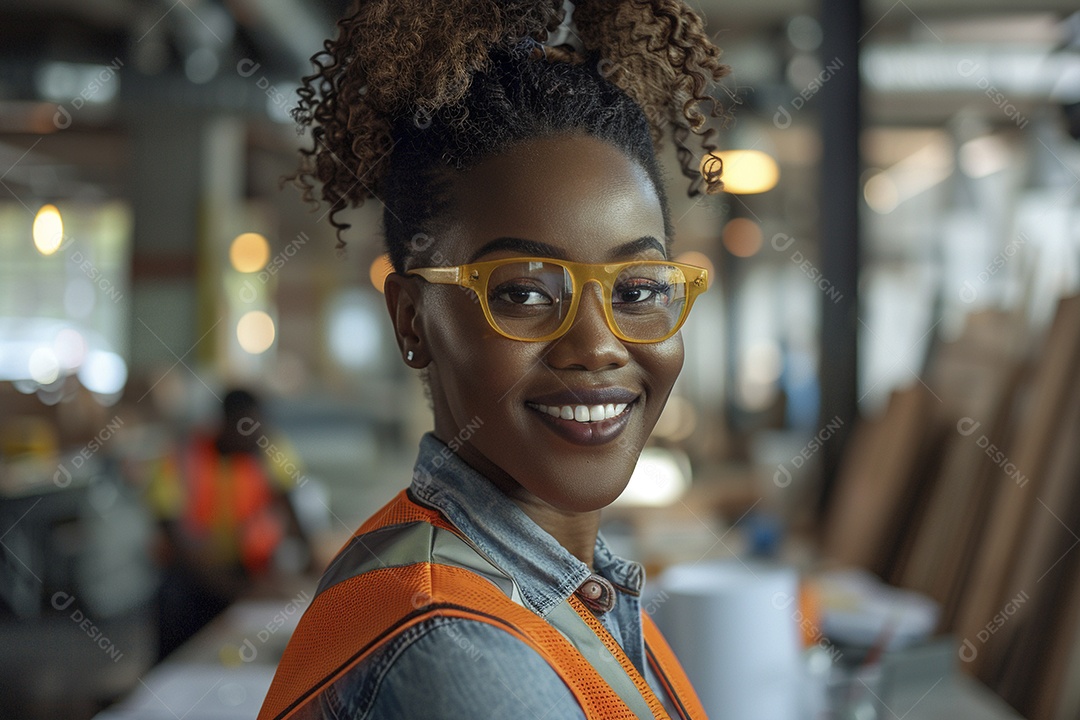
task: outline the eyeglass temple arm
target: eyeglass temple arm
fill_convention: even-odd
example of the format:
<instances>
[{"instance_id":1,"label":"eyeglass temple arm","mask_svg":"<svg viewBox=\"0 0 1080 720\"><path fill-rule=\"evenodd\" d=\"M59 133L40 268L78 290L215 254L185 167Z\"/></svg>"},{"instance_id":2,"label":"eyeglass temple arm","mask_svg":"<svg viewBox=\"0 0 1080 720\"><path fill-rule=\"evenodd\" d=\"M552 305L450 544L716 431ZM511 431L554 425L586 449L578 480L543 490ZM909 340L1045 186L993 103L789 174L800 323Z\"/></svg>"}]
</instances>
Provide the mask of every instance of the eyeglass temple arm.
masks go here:
<instances>
[{"instance_id":1,"label":"eyeglass temple arm","mask_svg":"<svg viewBox=\"0 0 1080 720\"><path fill-rule=\"evenodd\" d=\"M414 275L419 275L427 281L436 284L460 284L461 267L430 267L428 268L419 268L410 270L405 274Z\"/></svg>"}]
</instances>

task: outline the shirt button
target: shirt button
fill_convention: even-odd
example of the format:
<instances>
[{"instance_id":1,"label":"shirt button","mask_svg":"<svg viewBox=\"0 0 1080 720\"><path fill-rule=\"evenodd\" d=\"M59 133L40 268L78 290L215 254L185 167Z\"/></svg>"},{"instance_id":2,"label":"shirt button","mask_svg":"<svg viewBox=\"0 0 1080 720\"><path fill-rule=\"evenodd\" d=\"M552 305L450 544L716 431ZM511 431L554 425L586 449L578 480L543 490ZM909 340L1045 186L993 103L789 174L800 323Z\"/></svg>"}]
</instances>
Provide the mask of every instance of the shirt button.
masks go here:
<instances>
[{"instance_id":1,"label":"shirt button","mask_svg":"<svg viewBox=\"0 0 1080 720\"><path fill-rule=\"evenodd\" d=\"M614 587L606 578L594 573L579 586L575 593L585 605L595 612L602 613L607 612L614 608L616 597Z\"/></svg>"},{"instance_id":2,"label":"shirt button","mask_svg":"<svg viewBox=\"0 0 1080 720\"><path fill-rule=\"evenodd\" d=\"M599 599L603 593L603 589L597 581L589 580L582 584L580 591L585 598L592 599Z\"/></svg>"}]
</instances>

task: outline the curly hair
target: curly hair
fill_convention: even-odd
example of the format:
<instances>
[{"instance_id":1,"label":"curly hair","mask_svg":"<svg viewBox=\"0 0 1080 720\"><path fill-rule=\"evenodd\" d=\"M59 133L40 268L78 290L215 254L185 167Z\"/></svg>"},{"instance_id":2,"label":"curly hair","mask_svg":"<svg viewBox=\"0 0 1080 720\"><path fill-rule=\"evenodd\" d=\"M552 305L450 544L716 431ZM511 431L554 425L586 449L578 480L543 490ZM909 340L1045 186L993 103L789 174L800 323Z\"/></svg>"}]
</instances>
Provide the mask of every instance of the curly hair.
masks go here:
<instances>
[{"instance_id":1,"label":"curly hair","mask_svg":"<svg viewBox=\"0 0 1080 720\"><path fill-rule=\"evenodd\" d=\"M294 116L300 128L311 127L312 147L301 149L300 169L290 178L302 189L304 199L316 205L315 184L321 184L321 199L330 205L330 222L337 229L338 248L344 248L343 232L351 226L336 215L373 197L382 202L385 240L391 263L399 273L431 249L428 240L449 208L447 184L453 175L526 139L565 132L583 132L613 144L643 165L660 198L668 240L674 234L655 153L670 126L682 174L691 179L688 196L720 192L722 165L710 154L702 169L687 142L692 131L700 138L703 156L716 149L706 116L728 120L724 107L706 92L730 70L719 62L720 51L704 33L702 20L681 0L579 0L572 14L583 54L568 45L540 46L564 19L562 0L438 0L356 0L349 14L338 22L339 35L312 58L316 71L303 79Z\"/></svg>"}]
</instances>

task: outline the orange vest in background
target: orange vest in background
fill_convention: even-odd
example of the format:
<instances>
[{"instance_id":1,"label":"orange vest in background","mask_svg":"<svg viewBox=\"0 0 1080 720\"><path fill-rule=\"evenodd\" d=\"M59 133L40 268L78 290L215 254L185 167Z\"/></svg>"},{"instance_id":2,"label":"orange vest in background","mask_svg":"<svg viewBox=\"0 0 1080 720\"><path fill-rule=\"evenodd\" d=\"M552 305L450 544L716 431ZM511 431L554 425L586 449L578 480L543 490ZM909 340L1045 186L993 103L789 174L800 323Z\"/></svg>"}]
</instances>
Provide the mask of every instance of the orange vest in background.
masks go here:
<instances>
[{"instance_id":1,"label":"orange vest in background","mask_svg":"<svg viewBox=\"0 0 1080 720\"><path fill-rule=\"evenodd\" d=\"M191 442L187 450L185 480L188 493L183 522L186 533L200 541L209 541L219 546L223 561L239 560L250 573L257 574L265 570L285 533L284 524L274 505L274 497L267 474L256 457L240 453L221 455L211 437L198 437Z\"/></svg>"},{"instance_id":2,"label":"orange vest in background","mask_svg":"<svg viewBox=\"0 0 1080 720\"><path fill-rule=\"evenodd\" d=\"M488 623L520 639L544 658L572 692L587 718L609 720L649 717L669 719L663 705L611 635L575 595L543 618L515 602L513 580L491 563L439 511L417 504L403 491L360 527L332 562L319 590L289 641L259 715L259 720L284 720L317 698L318 694L384 644L408 628L438 615L456 617ZM683 720L704 719L706 714L677 659L647 613L642 614L647 659ZM606 652L619 662L589 663L583 651L591 658Z\"/></svg>"}]
</instances>

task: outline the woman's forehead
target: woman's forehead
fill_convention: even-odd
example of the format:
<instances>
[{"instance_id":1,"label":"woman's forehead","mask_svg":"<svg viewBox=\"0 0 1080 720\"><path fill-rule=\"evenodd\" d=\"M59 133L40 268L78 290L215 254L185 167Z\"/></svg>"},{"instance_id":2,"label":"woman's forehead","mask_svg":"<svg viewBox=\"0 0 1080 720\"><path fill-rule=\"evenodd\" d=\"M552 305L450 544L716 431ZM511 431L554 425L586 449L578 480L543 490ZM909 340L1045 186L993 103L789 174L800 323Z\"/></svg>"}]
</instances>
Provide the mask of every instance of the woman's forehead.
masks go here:
<instances>
[{"instance_id":1,"label":"woman's forehead","mask_svg":"<svg viewBox=\"0 0 1080 720\"><path fill-rule=\"evenodd\" d=\"M465 262L496 240L509 238L528 241L561 251L559 256L586 262L606 261L625 245L638 242L643 252L651 245L641 239L654 238L653 246L665 247L664 220L659 198L645 170L634 160L609 143L583 135L563 136L534 139L517 145L502 154L488 158L455 178L452 191L454 199L447 242L443 252L454 252L454 262ZM504 242L495 251L512 250L512 243Z\"/></svg>"}]
</instances>

